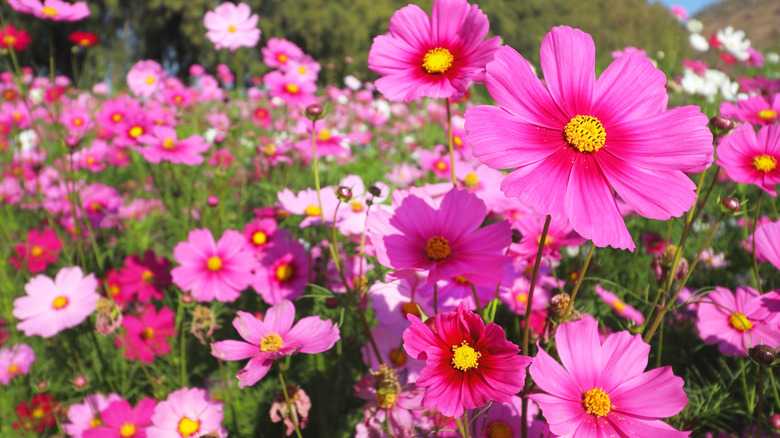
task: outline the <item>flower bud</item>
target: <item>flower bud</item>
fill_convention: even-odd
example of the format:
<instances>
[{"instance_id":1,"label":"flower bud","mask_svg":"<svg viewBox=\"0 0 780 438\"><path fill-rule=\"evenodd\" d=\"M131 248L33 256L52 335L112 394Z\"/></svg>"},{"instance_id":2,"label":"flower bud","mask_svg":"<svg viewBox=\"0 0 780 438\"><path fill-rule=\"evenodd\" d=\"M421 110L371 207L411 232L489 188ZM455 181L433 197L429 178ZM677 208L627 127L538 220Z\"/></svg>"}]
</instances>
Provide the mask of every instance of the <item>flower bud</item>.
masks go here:
<instances>
[{"instance_id":1,"label":"flower bud","mask_svg":"<svg viewBox=\"0 0 780 438\"><path fill-rule=\"evenodd\" d=\"M325 300L325 304L329 309L333 309L337 307L339 304L339 300L334 297L330 297Z\"/></svg>"},{"instance_id":2,"label":"flower bud","mask_svg":"<svg viewBox=\"0 0 780 438\"><path fill-rule=\"evenodd\" d=\"M709 121L710 127L716 129L720 131L725 131L724 134L732 130L735 126L734 121L726 117L720 116L713 116Z\"/></svg>"},{"instance_id":3,"label":"flower bud","mask_svg":"<svg viewBox=\"0 0 780 438\"><path fill-rule=\"evenodd\" d=\"M520 231L516 229L513 229L511 230L512 234L512 242L516 244L520 242L521 241L523 236L521 232Z\"/></svg>"},{"instance_id":4,"label":"flower bud","mask_svg":"<svg viewBox=\"0 0 780 438\"><path fill-rule=\"evenodd\" d=\"M735 197L727 197L721 200L721 207L724 213L733 214L739 212L741 208L741 203L739 199Z\"/></svg>"},{"instance_id":5,"label":"flower bud","mask_svg":"<svg viewBox=\"0 0 780 438\"><path fill-rule=\"evenodd\" d=\"M191 304L194 300L194 298L191 293L187 292L186 292L182 294L181 299L182 303L187 304Z\"/></svg>"},{"instance_id":6,"label":"flower bud","mask_svg":"<svg viewBox=\"0 0 780 438\"><path fill-rule=\"evenodd\" d=\"M343 202L347 202L348 201L352 198L353 194L351 188L344 186L339 186L336 190L336 194L339 199Z\"/></svg>"},{"instance_id":7,"label":"flower bud","mask_svg":"<svg viewBox=\"0 0 780 438\"><path fill-rule=\"evenodd\" d=\"M368 192L373 195L373 196L378 197L381 195L381 189L378 187L373 185L368 188Z\"/></svg>"},{"instance_id":8,"label":"flower bud","mask_svg":"<svg viewBox=\"0 0 780 438\"><path fill-rule=\"evenodd\" d=\"M314 120L318 120L324 118L324 109L322 105L318 103L314 103L307 106L305 110L307 118Z\"/></svg>"},{"instance_id":9,"label":"flower bud","mask_svg":"<svg viewBox=\"0 0 780 438\"><path fill-rule=\"evenodd\" d=\"M88 383L86 377L82 375L78 375L80 376L76 376L73 380L73 385L77 388L84 388L87 384Z\"/></svg>"},{"instance_id":10,"label":"flower bud","mask_svg":"<svg viewBox=\"0 0 780 438\"><path fill-rule=\"evenodd\" d=\"M215 207L219 205L219 198L215 195L209 195L207 199L207 204L211 207Z\"/></svg>"},{"instance_id":11,"label":"flower bud","mask_svg":"<svg viewBox=\"0 0 780 438\"><path fill-rule=\"evenodd\" d=\"M750 358L756 362L760 365L767 366L771 366L776 358L776 351L772 348L767 345L760 344L750 348L749 353Z\"/></svg>"},{"instance_id":12,"label":"flower bud","mask_svg":"<svg viewBox=\"0 0 780 438\"><path fill-rule=\"evenodd\" d=\"M772 415L771 415L769 420L772 427L776 430L780 430L780 414L776 413Z\"/></svg>"}]
</instances>

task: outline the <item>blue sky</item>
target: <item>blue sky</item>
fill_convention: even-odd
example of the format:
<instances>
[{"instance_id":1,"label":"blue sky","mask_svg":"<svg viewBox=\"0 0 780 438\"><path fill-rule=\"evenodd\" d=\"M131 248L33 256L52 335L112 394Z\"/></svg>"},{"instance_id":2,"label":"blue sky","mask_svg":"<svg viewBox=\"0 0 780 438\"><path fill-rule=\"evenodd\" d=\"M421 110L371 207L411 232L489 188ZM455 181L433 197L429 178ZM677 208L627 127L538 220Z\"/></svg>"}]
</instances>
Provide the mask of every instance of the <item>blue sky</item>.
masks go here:
<instances>
[{"instance_id":1,"label":"blue sky","mask_svg":"<svg viewBox=\"0 0 780 438\"><path fill-rule=\"evenodd\" d=\"M718 2L716 0L660 0L661 3L662 3L668 6L674 5L676 4L682 6L687 10L689 14L693 15L694 14L704 7L710 4ZM658 0L648 0L651 2L655 2L660 1Z\"/></svg>"}]
</instances>

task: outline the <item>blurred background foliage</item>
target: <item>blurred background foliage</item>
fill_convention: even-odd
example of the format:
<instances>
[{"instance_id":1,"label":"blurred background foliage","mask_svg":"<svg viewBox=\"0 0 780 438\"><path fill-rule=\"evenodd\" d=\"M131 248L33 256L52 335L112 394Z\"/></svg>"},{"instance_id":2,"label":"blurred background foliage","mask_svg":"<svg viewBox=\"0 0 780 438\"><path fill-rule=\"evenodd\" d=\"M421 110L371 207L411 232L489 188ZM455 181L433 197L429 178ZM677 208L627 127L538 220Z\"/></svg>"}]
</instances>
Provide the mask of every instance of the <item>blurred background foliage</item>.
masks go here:
<instances>
[{"instance_id":1,"label":"blurred background foliage","mask_svg":"<svg viewBox=\"0 0 780 438\"><path fill-rule=\"evenodd\" d=\"M213 0L88 0L91 17L77 23L58 23L44 22L31 16L15 13L4 0L0 5L3 20L28 30L37 43L22 56L22 65L32 65L40 73L48 74L49 41L53 41L57 73L72 75L73 66L87 65L91 79L117 81L137 59L153 59L160 61L170 74L184 76L192 63L200 63L212 72L218 63L225 63L234 68L239 65L252 76L260 76L268 70L261 62L260 48L271 37L285 38L294 42L324 66L319 80L328 83L339 82L344 75L352 74L363 80L372 80L375 76L367 70L366 59L374 36L385 33L392 13L409 2L398 0L245 0L258 15L262 38L259 47L239 50L238 56L225 50L218 52L204 36L203 14L220 3ZM687 46L685 31L661 4L648 4L646 0L482 0L479 4L491 21L491 35L501 35L505 44L512 46L533 62L537 64L540 41L552 26L561 25L577 27L593 35L598 50L598 66L604 68L611 59L610 52L632 46L646 49L650 57L659 61L659 67L668 73L676 68L675 63ZM75 29L96 32L101 40L100 46L85 50L72 48L66 37ZM428 13L431 8L432 0L415 2Z\"/></svg>"}]
</instances>

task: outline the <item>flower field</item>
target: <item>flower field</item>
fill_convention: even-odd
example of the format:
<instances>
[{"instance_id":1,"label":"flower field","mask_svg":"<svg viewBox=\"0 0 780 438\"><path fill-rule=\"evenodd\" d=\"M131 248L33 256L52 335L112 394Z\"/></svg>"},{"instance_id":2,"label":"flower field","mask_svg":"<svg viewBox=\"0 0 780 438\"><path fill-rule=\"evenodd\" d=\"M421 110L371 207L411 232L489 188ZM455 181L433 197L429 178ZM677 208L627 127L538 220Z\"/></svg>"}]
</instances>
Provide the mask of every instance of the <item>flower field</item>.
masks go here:
<instances>
[{"instance_id":1,"label":"flower field","mask_svg":"<svg viewBox=\"0 0 780 438\"><path fill-rule=\"evenodd\" d=\"M430 11L411 4L394 11L385 34L376 35L367 57L367 77L347 76L329 84L321 74L327 67L290 40L261 32L258 12L245 3L222 2L201 17L204 36L235 65L191 63L177 73L159 59L134 59L117 81L91 80L89 60L60 73L50 29L48 66L24 64L26 52L45 43L27 31L28 25L76 25L92 13L85 1L7 0L0 22L0 274L0 434L5 437L395 437L531 438L548 437L780 437L780 387L777 382L780 340L780 226L776 187L780 179L780 55L757 49L741 30L727 27L705 37L702 24L677 6L668 12L688 38L690 56L669 62L669 55L627 46L599 62L604 51L587 32L562 23L540 35L538 53L521 53L492 32L488 15L465 0L435 0ZM68 38L76 54L101 45L100 36L81 27ZM242 69L241 56L265 73L257 77Z\"/></svg>"}]
</instances>

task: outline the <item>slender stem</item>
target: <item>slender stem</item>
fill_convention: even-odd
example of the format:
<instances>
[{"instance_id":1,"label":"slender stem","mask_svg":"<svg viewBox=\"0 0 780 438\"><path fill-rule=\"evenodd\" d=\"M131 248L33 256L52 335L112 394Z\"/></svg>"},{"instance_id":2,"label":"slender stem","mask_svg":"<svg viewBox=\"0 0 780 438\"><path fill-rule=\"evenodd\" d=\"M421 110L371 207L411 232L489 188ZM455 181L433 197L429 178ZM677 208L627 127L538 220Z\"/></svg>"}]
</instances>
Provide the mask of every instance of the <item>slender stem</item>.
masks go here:
<instances>
[{"instance_id":1,"label":"slender stem","mask_svg":"<svg viewBox=\"0 0 780 438\"><path fill-rule=\"evenodd\" d=\"M748 388L746 376L745 360L738 359L740 366L741 371L740 374L740 378L742 386L746 404L746 408L749 414L753 414L753 401L749 393Z\"/></svg>"},{"instance_id":2,"label":"slender stem","mask_svg":"<svg viewBox=\"0 0 780 438\"><path fill-rule=\"evenodd\" d=\"M472 282L470 285L476 305L476 310L478 315L484 319L484 314L483 309L480 302L479 295L477 291L476 287Z\"/></svg>"},{"instance_id":3,"label":"slender stem","mask_svg":"<svg viewBox=\"0 0 780 438\"><path fill-rule=\"evenodd\" d=\"M593 254L595 250L595 243L592 243L585 261L581 270L579 273L577 281L573 290L566 310L564 314L564 321L568 321L572 312L576 296L584 279L587 270Z\"/></svg>"},{"instance_id":4,"label":"slender stem","mask_svg":"<svg viewBox=\"0 0 780 438\"><path fill-rule=\"evenodd\" d=\"M448 129L448 147L450 158L451 175L452 179L453 187L457 189L457 183L455 171L455 162L453 145L452 134L451 111L450 103L450 99L446 97L445 101Z\"/></svg>"},{"instance_id":5,"label":"slender stem","mask_svg":"<svg viewBox=\"0 0 780 438\"><path fill-rule=\"evenodd\" d=\"M702 247L691 264L685 276L676 290L674 296L670 299L669 303L674 303L690 277L702 255L704 251L708 246L722 221L726 213L722 213L713 227L711 231L707 237Z\"/></svg>"},{"instance_id":6,"label":"slender stem","mask_svg":"<svg viewBox=\"0 0 780 438\"><path fill-rule=\"evenodd\" d=\"M237 417L235 408L233 404L233 398L232 385L228 377L223 361L217 358L217 361L222 375L226 390L228 399L228 405L230 406L232 417L232 423L234 432L238 433ZM212 335L210 338L212 344L216 341Z\"/></svg>"},{"instance_id":7,"label":"slender stem","mask_svg":"<svg viewBox=\"0 0 780 438\"><path fill-rule=\"evenodd\" d=\"M524 317L523 337L521 350L524 354L529 355L530 325L530 317L532 309L534 291L538 277L538 273L541 263L544 248L551 220L551 216L547 214L540 239L534 266L533 267L532 275L527 299ZM522 415L521 419L522 431L522 437L527 438L528 430L527 421L527 408L528 401L526 397L522 398ZM530 375L526 376L525 390L529 389L531 382Z\"/></svg>"},{"instance_id":8,"label":"slender stem","mask_svg":"<svg viewBox=\"0 0 780 438\"><path fill-rule=\"evenodd\" d=\"M776 405L778 409L776 410L780 410L780 394L778 394L778 386L775 380L774 373L774 368L770 368L769 373L771 385L770 385L773 391L774 398Z\"/></svg>"},{"instance_id":9,"label":"slender stem","mask_svg":"<svg viewBox=\"0 0 780 438\"><path fill-rule=\"evenodd\" d=\"M763 191L760 191L758 196L754 218L752 226L752 247L751 251L752 253L753 271L755 279L756 288L759 292L759 294L763 294L761 283L759 275L759 270L756 252L755 233L760 215L760 210Z\"/></svg>"},{"instance_id":10,"label":"slender stem","mask_svg":"<svg viewBox=\"0 0 780 438\"><path fill-rule=\"evenodd\" d=\"M763 427L762 423L763 395L763 387L762 383L763 377L763 366L757 364L758 368L757 388L758 398L756 413L756 429L755 438L760 438L763 436L762 431Z\"/></svg>"},{"instance_id":11,"label":"slender stem","mask_svg":"<svg viewBox=\"0 0 780 438\"><path fill-rule=\"evenodd\" d=\"M187 387L187 377L186 354L186 340L184 326L185 321L187 313L184 312L180 322L179 328L180 334L180 380L182 387ZM184 305L180 301L179 306L180 310Z\"/></svg>"},{"instance_id":12,"label":"slender stem","mask_svg":"<svg viewBox=\"0 0 780 438\"><path fill-rule=\"evenodd\" d=\"M287 390L287 386L283 377L283 373L280 367L279 372L279 378L285 400L287 413L290 417L292 422L298 438L302 438L297 419L296 415L293 412L289 396Z\"/></svg>"},{"instance_id":13,"label":"slender stem","mask_svg":"<svg viewBox=\"0 0 780 438\"><path fill-rule=\"evenodd\" d=\"M434 283L433 290L433 300L434 314L437 315L438 313L438 287L437 283Z\"/></svg>"},{"instance_id":14,"label":"slender stem","mask_svg":"<svg viewBox=\"0 0 780 438\"><path fill-rule=\"evenodd\" d=\"M469 435L467 425L467 420L463 420L467 418L467 415L465 411L464 414L464 419L458 418L455 419L456 422L458 426L459 430L460 433L463 438L469 438Z\"/></svg>"}]
</instances>

